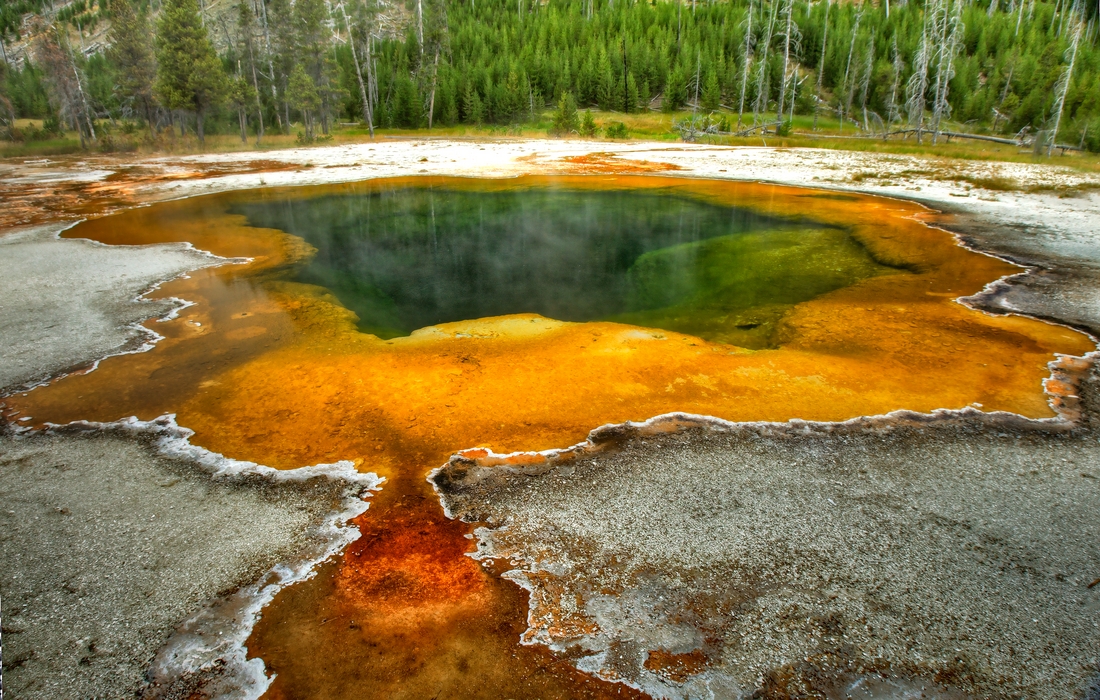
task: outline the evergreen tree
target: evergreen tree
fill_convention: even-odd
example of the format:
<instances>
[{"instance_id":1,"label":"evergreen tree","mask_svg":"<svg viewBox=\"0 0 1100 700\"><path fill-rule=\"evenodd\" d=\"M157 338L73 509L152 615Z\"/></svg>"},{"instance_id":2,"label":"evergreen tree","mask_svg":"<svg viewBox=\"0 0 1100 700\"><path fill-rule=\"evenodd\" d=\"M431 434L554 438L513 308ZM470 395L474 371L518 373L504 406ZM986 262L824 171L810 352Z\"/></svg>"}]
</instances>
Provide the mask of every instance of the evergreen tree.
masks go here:
<instances>
[{"instance_id":1,"label":"evergreen tree","mask_svg":"<svg viewBox=\"0 0 1100 700\"><path fill-rule=\"evenodd\" d=\"M718 111L721 101L721 94L717 76L712 72L707 76L701 99L703 109L709 112Z\"/></svg>"},{"instance_id":2,"label":"evergreen tree","mask_svg":"<svg viewBox=\"0 0 1100 700\"><path fill-rule=\"evenodd\" d=\"M479 125L482 123L483 115L483 105L479 94L472 80L467 80L463 96L463 121L468 124Z\"/></svg>"},{"instance_id":3,"label":"evergreen tree","mask_svg":"<svg viewBox=\"0 0 1100 700\"><path fill-rule=\"evenodd\" d=\"M342 97L345 91L340 87L337 72L337 67L332 57L331 46L331 35L325 24L327 17L327 8L324 0L296 0L294 7L294 19L297 32L297 52L294 54L314 83L320 102L317 112L320 120L323 133L328 134L335 106Z\"/></svg>"},{"instance_id":4,"label":"evergreen tree","mask_svg":"<svg viewBox=\"0 0 1100 700\"><path fill-rule=\"evenodd\" d=\"M301 114L304 131L304 141L308 143L315 139L315 114L321 106L321 99L313 80L307 73L301 64L296 64L292 70L288 81L287 96L288 103Z\"/></svg>"},{"instance_id":5,"label":"evergreen tree","mask_svg":"<svg viewBox=\"0 0 1100 700\"><path fill-rule=\"evenodd\" d=\"M166 0L158 26L156 51L159 67L154 91L161 103L168 109L192 112L196 115L196 132L200 145L204 144L204 125L207 114L224 99L229 89L229 82L198 14L198 6L196 0Z\"/></svg>"},{"instance_id":6,"label":"evergreen tree","mask_svg":"<svg viewBox=\"0 0 1100 700\"><path fill-rule=\"evenodd\" d=\"M640 96L636 81L632 72L627 75L626 85L625 106L625 112L633 112L637 110L639 105Z\"/></svg>"},{"instance_id":7,"label":"evergreen tree","mask_svg":"<svg viewBox=\"0 0 1100 700\"><path fill-rule=\"evenodd\" d=\"M553 124L551 131L552 135L567 135L578 132L580 126L577 112L576 101L571 93L563 93L560 98L558 103L558 107L554 115Z\"/></svg>"},{"instance_id":8,"label":"evergreen tree","mask_svg":"<svg viewBox=\"0 0 1100 700\"><path fill-rule=\"evenodd\" d=\"M290 133L290 103L287 98L289 78L297 60L297 38L293 10L288 0L270 0L269 5L271 24L273 28L271 39L272 43L270 64L271 78L275 84L275 90L281 109L281 114L278 118L283 125L284 133Z\"/></svg>"},{"instance_id":9,"label":"evergreen tree","mask_svg":"<svg viewBox=\"0 0 1100 700\"><path fill-rule=\"evenodd\" d=\"M256 96L255 90L250 79L243 74L239 74L232 82L228 97L237 111L242 144L247 142L247 117L248 111L255 104Z\"/></svg>"},{"instance_id":10,"label":"evergreen tree","mask_svg":"<svg viewBox=\"0 0 1100 700\"><path fill-rule=\"evenodd\" d=\"M598 131L598 129L590 110L586 110L580 125L579 131L580 135L587 137L592 137L596 135Z\"/></svg>"},{"instance_id":11,"label":"evergreen tree","mask_svg":"<svg viewBox=\"0 0 1100 700\"><path fill-rule=\"evenodd\" d=\"M153 114L154 103L153 87L156 76L156 62L153 50L152 34L146 15L135 10L131 0L114 0L111 4L112 24L108 38L109 43L108 56L117 72L117 91L124 103L128 103L134 111L142 115L151 129L154 125Z\"/></svg>"}]
</instances>

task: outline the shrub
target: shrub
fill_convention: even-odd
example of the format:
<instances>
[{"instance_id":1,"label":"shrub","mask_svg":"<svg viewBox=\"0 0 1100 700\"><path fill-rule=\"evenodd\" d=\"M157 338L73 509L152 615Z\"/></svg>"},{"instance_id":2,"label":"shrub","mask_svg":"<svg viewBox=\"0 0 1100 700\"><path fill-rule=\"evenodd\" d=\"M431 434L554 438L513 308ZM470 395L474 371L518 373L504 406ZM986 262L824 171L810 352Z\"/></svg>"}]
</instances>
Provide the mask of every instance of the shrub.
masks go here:
<instances>
[{"instance_id":1,"label":"shrub","mask_svg":"<svg viewBox=\"0 0 1100 700\"><path fill-rule=\"evenodd\" d=\"M590 110L586 110L578 132L583 136L590 137L596 136L598 132L598 128L594 120Z\"/></svg>"},{"instance_id":2,"label":"shrub","mask_svg":"<svg viewBox=\"0 0 1100 700\"><path fill-rule=\"evenodd\" d=\"M618 122L613 122L606 127L606 137L614 139L626 139L629 135L626 125L622 121Z\"/></svg>"}]
</instances>

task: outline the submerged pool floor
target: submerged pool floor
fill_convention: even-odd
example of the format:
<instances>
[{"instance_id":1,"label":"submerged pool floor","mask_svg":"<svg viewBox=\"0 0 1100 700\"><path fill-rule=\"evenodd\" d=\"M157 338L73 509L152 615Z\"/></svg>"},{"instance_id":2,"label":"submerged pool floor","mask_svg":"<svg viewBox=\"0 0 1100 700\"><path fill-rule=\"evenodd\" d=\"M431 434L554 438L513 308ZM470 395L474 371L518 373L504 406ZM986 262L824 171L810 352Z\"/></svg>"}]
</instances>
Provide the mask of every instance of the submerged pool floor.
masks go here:
<instances>
[{"instance_id":1,"label":"submerged pool floor","mask_svg":"<svg viewBox=\"0 0 1100 700\"><path fill-rule=\"evenodd\" d=\"M358 523L364 536L312 580L284 591L266 611L247 647L277 675L268 697L613 697L634 691L584 675L543 649L517 644L527 614L524 593L468 558L468 525L446 520L424 476L456 450L484 445L500 452L563 447L581 441L594 426L681 411L737 420L837 420L904 409L920 411L973 405L1035 417L1054 415L1041 388L1056 353L1079 355L1094 349L1086 336L1055 325L974 311L956 301L1019 268L959 247L931 211L907 202L767 185L651 177L600 177L485 179L410 178L331 186L222 194L166 203L82 223L66 234L118 245L184 240L221 256L251 258L251 262L198 271L155 292L197 302L170 322L151 324L164 338L151 352L108 359L93 373L71 376L7 402L36 424L177 414L178 423L197 431L192 441L218 453L283 468L348 459L389 479ZM518 210L525 243L506 236ZM389 222L380 233L374 213L380 205ZM433 207L442 227L424 232ZM371 204L370 229L364 229L364 203Z\"/></svg>"},{"instance_id":2,"label":"submerged pool floor","mask_svg":"<svg viewBox=\"0 0 1100 700\"><path fill-rule=\"evenodd\" d=\"M317 250L307 263L295 268L294 280L326 287L359 317L358 328L388 340L431 325L529 312L561 321L583 322L609 320L692 334L706 339L755 348L773 345L779 320L795 304L873 276L900 272L879 262L845 230L792 215L779 217L662 190L592 190L567 184L504 190L433 183L422 187L397 183L365 191L309 197L278 191L232 207L254 226L282 230L301 237Z\"/></svg>"}]
</instances>

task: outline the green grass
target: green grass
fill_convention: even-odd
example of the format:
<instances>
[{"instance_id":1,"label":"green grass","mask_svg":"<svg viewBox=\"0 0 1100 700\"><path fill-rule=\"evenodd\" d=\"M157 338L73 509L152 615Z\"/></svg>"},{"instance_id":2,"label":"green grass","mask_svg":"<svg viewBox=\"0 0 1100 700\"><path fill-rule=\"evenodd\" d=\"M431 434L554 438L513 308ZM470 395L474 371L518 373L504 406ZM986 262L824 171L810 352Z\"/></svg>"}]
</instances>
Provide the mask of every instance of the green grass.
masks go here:
<instances>
[{"instance_id":1,"label":"green grass","mask_svg":"<svg viewBox=\"0 0 1100 700\"><path fill-rule=\"evenodd\" d=\"M794 117L792 134L782 137L771 134L756 134L742 137L703 135L696 142L719 146L763 146L781 148L809 148L917 156L932 159L930 166L938 177L944 164L953 160L1056 164L1088 172L1100 172L1100 154L1070 152L1064 155L1037 156L1029 149L989 142L953 139L933 145L927 135L921 144L913 137L869 138L860 136L850 124L841 129L838 119L821 116L814 132L812 115ZM104 131L114 142L108 149L101 144L89 145L89 151L134 151L140 153L192 154L201 152L216 153L275 150L298 147L296 126L289 135L268 131L258 147L253 133L244 144L237 133L209 134L202 149L191 132L181 137L177 130L165 130L154 138L142 130L128 135L117 129ZM375 129L375 138L440 138L473 139L547 138L552 121L552 111L546 110L530 122L511 125L470 125L436 126L432 129ZM621 121L627 128L629 139L678 144L681 138L673 127L675 121L692 116L690 112L649 112L628 114L593 110L594 119L602 132L592 140L607 140L603 133L608 124ZM70 133L55 139L22 143L0 142L0 158L36 157L81 152L79 141ZM332 139L316 145L348 144L369 141L370 135L366 126L358 125L337 125L332 131ZM989 178L979 181L959 175L974 185L995 190L1019 190L1027 187L998 178ZM736 126L736 114L727 114L727 119ZM774 121L774 115L764 115L764 121ZM959 125L952 124L951 130L960 130Z\"/></svg>"},{"instance_id":2,"label":"green grass","mask_svg":"<svg viewBox=\"0 0 1100 700\"><path fill-rule=\"evenodd\" d=\"M80 139L73 137L62 137L43 141L35 141L24 143L0 142L0 158L20 158L54 156L81 152Z\"/></svg>"}]
</instances>

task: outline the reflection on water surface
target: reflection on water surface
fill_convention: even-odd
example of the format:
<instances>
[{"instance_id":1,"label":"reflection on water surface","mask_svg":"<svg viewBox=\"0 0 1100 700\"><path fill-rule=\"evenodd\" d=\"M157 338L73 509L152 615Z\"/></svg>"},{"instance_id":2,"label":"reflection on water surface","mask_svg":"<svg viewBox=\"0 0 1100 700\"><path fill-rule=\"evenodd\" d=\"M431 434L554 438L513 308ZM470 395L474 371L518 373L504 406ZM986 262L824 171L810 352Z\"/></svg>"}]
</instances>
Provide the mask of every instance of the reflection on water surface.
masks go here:
<instances>
[{"instance_id":1,"label":"reflection on water surface","mask_svg":"<svg viewBox=\"0 0 1100 700\"><path fill-rule=\"evenodd\" d=\"M296 275L299 280L326 287L359 316L360 329L387 339L435 324L519 313L533 313L565 321L611 320L677 331L750 347L769 346L777 320L791 305L892 269L876 263L864 248L841 229L667 193L627 190L597 191L557 187L488 191L434 187L405 187L311 198L271 197L233 207L255 226L283 230L306 239L318 252Z\"/></svg>"}]
</instances>

